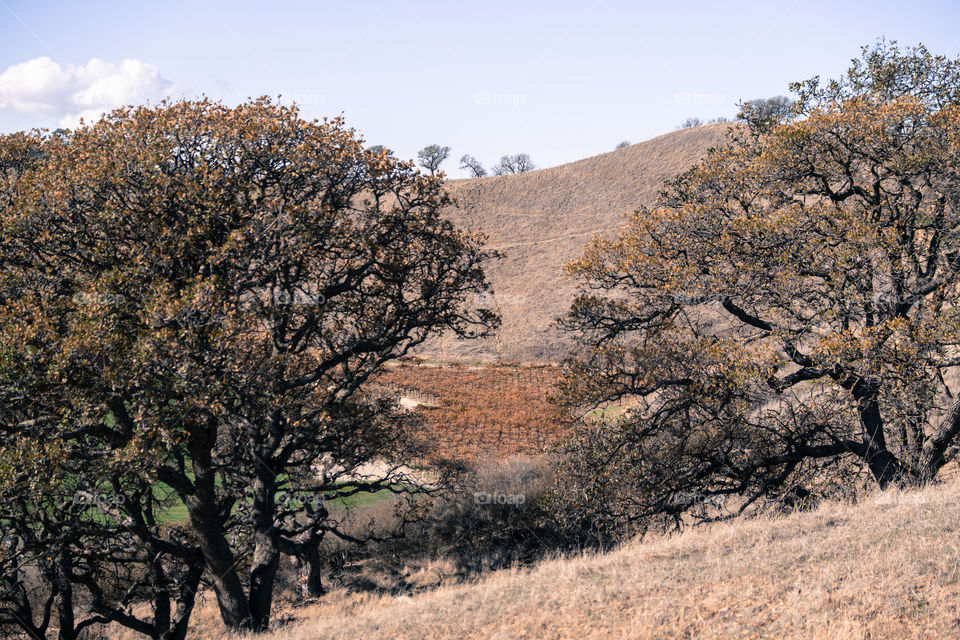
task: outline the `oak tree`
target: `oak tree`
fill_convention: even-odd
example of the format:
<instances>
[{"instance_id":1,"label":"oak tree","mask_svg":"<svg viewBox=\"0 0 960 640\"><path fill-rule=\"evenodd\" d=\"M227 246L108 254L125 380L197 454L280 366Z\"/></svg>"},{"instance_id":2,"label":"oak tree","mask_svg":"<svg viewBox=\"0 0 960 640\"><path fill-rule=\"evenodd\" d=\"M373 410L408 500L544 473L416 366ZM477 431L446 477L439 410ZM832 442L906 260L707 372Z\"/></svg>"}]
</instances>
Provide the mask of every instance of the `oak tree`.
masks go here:
<instances>
[{"instance_id":1,"label":"oak tree","mask_svg":"<svg viewBox=\"0 0 960 640\"><path fill-rule=\"evenodd\" d=\"M420 165L428 170L431 176L435 175L441 165L449 156L451 150L449 146L443 146L435 144L431 144L418 151L417 157Z\"/></svg>"},{"instance_id":2,"label":"oak tree","mask_svg":"<svg viewBox=\"0 0 960 640\"><path fill-rule=\"evenodd\" d=\"M501 157L497 164L492 169L493 174L498 176L523 173L534 170L536 168L529 154L523 153L511 155L509 154Z\"/></svg>"},{"instance_id":3,"label":"oak tree","mask_svg":"<svg viewBox=\"0 0 960 640\"><path fill-rule=\"evenodd\" d=\"M472 178L481 178L486 176L487 172L480 161L471 155L465 154L460 159L460 168L469 170Z\"/></svg>"},{"instance_id":4,"label":"oak tree","mask_svg":"<svg viewBox=\"0 0 960 640\"><path fill-rule=\"evenodd\" d=\"M727 496L743 496L725 503L738 512L765 502L793 502L846 486L862 469L880 487L928 482L954 457L960 426L960 405L957 401L960 329L957 300L960 277L960 61L930 54L923 46L905 49L883 42L865 50L842 78L825 83L816 78L790 86L797 97L791 117L751 118L732 130L730 141L666 186L656 207L637 210L616 240L595 239L566 272L580 281L581 291L564 323L589 346L568 364L564 387L566 401L585 410L598 406L619 417L595 421L570 445L570 481L581 489L583 514L604 503L612 527L646 526L657 519L680 523L680 516Z\"/></svg>"},{"instance_id":5,"label":"oak tree","mask_svg":"<svg viewBox=\"0 0 960 640\"><path fill-rule=\"evenodd\" d=\"M1 505L3 587L24 574L49 576L33 619L42 623L52 606L60 606L59 626L70 626L70 590L83 590L83 607L97 623L116 622L156 637L181 637L199 584L211 587L230 630L267 628L281 553L302 559L309 568L324 534L353 538L340 528L328 504L359 492L417 493L425 482L406 465L418 452L393 398L371 392L364 383L387 363L443 330L465 338L487 335L498 323L495 314L465 304L487 290L481 237L459 231L440 213L448 198L441 182L382 152L369 151L341 120L310 121L264 98L229 108L205 99L117 110L96 124L59 136L20 134L0 139L0 424L0 494L23 498ZM14 587L0 595L0 617L28 596ZM128 606L139 598L153 601L153 619L135 617ZM173 526L164 517L173 503L184 505L188 520ZM97 497L66 509L53 508L76 494ZM53 563L17 564L30 554ZM30 522L17 530L16 517ZM319 589L315 570L308 578Z\"/></svg>"}]
</instances>

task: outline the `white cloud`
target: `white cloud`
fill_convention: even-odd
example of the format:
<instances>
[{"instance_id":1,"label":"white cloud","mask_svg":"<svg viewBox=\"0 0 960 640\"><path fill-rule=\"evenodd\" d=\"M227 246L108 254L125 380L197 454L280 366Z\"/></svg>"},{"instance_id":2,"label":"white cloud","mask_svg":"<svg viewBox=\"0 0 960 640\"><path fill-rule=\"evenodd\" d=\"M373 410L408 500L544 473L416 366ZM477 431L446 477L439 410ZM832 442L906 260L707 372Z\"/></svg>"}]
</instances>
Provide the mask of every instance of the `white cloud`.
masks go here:
<instances>
[{"instance_id":1,"label":"white cloud","mask_svg":"<svg viewBox=\"0 0 960 640\"><path fill-rule=\"evenodd\" d=\"M68 65L63 66L47 57L40 57L8 68L0 74L0 109L45 120L55 117L59 118L59 126L74 127L82 117L87 123L97 120L101 114L120 106L158 100L170 94L174 84L163 78L155 66L132 59L125 59L119 65L94 58L83 66Z\"/></svg>"}]
</instances>

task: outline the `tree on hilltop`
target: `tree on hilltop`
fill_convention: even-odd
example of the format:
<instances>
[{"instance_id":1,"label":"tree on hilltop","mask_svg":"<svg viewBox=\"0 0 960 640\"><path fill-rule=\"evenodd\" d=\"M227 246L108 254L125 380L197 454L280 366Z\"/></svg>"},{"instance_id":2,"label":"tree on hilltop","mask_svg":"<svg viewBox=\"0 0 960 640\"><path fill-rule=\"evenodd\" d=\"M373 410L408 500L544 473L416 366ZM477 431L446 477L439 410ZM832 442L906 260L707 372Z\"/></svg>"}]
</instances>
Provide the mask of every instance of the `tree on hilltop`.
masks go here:
<instances>
[{"instance_id":1,"label":"tree on hilltop","mask_svg":"<svg viewBox=\"0 0 960 640\"><path fill-rule=\"evenodd\" d=\"M502 156L498 162L492 169L494 175L500 176L511 174L517 174L534 170L536 168L529 154L523 153L518 154Z\"/></svg>"},{"instance_id":2,"label":"tree on hilltop","mask_svg":"<svg viewBox=\"0 0 960 640\"><path fill-rule=\"evenodd\" d=\"M417 155L419 164L430 172L431 176L435 175L441 165L449 156L451 150L449 146L443 146L435 144L431 144L420 150Z\"/></svg>"},{"instance_id":3,"label":"tree on hilltop","mask_svg":"<svg viewBox=\"0 0 960 640\"><path fill-rule=\"evenodd\" d=\"M749 122L756 128L768 127L785 121L793 117L793 101L785 96L780 95L765 99L761 98L750 100L742 104L738 116L738 120Z\"/></svg>"},{"instance_id":4,"label":"tree on hilltop","mask_svg":"<svg viewBox=\"0 0 960 640\"><path fill-rule=\"evenodd\" d=\"M471 177L476 178L481 178L486 176L487 172L480 161L467 153L460 158L460 169L468 169L471 173Z\"/></svg>"},{"instance_id":5,"label":"tree on hilltop","mask_svg":"<svg viewBox=\"0 0 960 640\"><path fill-rule=\"evenodd\" d=\"M679 129L695 128L698 127L703 126L703 122L700 118L694 117L689 117L676 127Z\"/></svg>"}]
</instances>

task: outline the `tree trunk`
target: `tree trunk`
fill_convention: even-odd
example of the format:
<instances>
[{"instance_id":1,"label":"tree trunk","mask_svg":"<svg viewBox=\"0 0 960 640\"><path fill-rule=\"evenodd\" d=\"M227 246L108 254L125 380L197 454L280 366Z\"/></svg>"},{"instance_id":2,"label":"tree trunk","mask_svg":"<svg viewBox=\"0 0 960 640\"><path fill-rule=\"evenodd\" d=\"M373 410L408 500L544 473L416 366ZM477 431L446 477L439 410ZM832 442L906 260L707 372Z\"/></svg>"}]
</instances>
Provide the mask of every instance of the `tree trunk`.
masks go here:
<instances>
[{"instance_id":1,"label":"tree trunk","mask_svg":"<svg viewBox=\"0 0 960 640\"><path fill-rule=\"evenodd\" d=\"M59 594L57 601L57 607L59 630L58 636L59 640L76 640L75 616L72 584L70 578L72 566L68 549L58 548L55 553L57 565L55 571L56 578L58 582L57 587Z\"/></svg>"},{"instance_id":2,"label":"tree trunk","mask_svg":"<svg viewBox=\"0 0 960 640\"><path fill-rule=\"evenodd\" d=\"M175 614L173 620L173 624L164 636L162 640L184 640L187 634L189 619L195 605L196 595L204 570L203 565L199 564L190 567L185 578L180 586L180 593Z\"/></svg>"},{"instance_id":3,"label":"tree trunk","mask_svg":"<svg viewBox=\"0 0 960 640\"><path fill-rule=\"evenodd\" d=\"M191 450L194 475L194 493L185 496L184 502L188 511L190 522L205 562L217 600L223 623L231 631L253 631L253 623L248 600L236 568L238 564L218 520L219 507L215 490L215 476L212 465L211 453L216 431L211 427L195 429Z\"/></svg>"},{"instance_id":4,"label":"tree trunk","mask_svg":"<svg viewBox=\"0 0 960 640\"><path fill-rule=\"evenodd\" d=\"M73 627L74 621L72 617L72 606L64 603L61 599L58 603L58 623L59 625L58 640L76 640L76 634Z\"/></svg>"},{"instance_id":5,"label":"tree trunk","mask_svg":"<svg viewBox=\"0 0 960 640\"><path fill-rule=\"evenodd\" d=\"M864 458L871 473L882 490L905 480L901 462L887 449L883 427L883 421L875 393L859 399L859 416L864 433L863 440L866 450Z\"/></svg>"},{"instance_id":6,"label":"tree trunk","mask_svg":"<svg viewBox=\"0 0 960 640\"><path fill-rule=\"evenodd\" d=\"M326 593L322 583L322 558L319 549L319 540L311 540L303 554L296 559L299 570L300 595L304 598L316 598L321 597Z\"/></svg>"},{"instance_id":7,"label":"tree trunk","mask_svg":"<svg viewBox=\"0 0 960 640\"><path fill-rule=\"evenodd\" d=\"M216 595L222 620L225 626L232 631L253 630L253 623L249 605L236 568L237 563L227 541L221 532L209 525L205 517L197 517L190 509L190 520L196 534L201 551L204 557L214 591Z\"/></svg>"},{"instance_id":8,"label":"tree trunk","mask_svg":"<svg viewBox=\"0 0 960 640\"><path fill-rule=\"evenodd\" d=\"M276 486L276 481L269 469L263 469L263 473L253 484L253 502L252 509L254 521L253 541L254 545L254 556L251 568L249 602L254 630L265 631L269 625L272 603L273 591L280 558L279 543L273 520Z\"/></svg>"},{"instance_id":9,"label":"tree trunk","mask_svg":"<svg viewBox=\"0 0 960 640\"><path fill-rule=\"evenodd\" d=\"M153 626L156 632L155 638L169 638L169 634L171 622L171 594L165 587L159 586L152 590L153 608ZM155 556L150 563L150 569L153 574L153 585L164 585L168 582L159 556Z\"/></svg>"},{"instance_id":10,"label":"tree trunk","mask_svg":"<svg viewBox=\"0 0 960 640\"><path fill-rule=\"evenodd\" d=\"M922 479L928 481L933 479L948 460L948 451L954 444L960 434L960 401L957 401L944 418L936 432L924 441L920 457L919 467L922 474Z\"/></svg>"}]
</instances>

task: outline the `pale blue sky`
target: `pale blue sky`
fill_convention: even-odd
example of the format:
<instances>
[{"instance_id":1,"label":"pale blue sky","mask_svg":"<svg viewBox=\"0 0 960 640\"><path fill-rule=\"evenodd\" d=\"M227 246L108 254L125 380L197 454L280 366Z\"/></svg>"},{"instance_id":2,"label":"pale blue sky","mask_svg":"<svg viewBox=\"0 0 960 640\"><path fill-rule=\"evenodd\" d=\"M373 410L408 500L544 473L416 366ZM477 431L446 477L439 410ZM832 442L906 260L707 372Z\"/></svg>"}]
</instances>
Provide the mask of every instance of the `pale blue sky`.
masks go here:
<instances>
[{"instance_id":1,"label":"pale blue sky","mask_svg":"<svg viewBox=\"0 0 960 640\"><path fill-rule=\"evenodd\" d=\"M906 44L924 43L934 52L960 57L960 2L823 2L811 0L776 2L622 2L615 0L572 2L419 2L415 0L372 2L255 2L204 0L164 2L37 2L0 0L0 131L61 124L115 100L156 100L162 93L188 97L206 94L232 104L251 96L278 93L297 100L308 117L341 114L372 144L385 144L407 159L427 143L442 143L454 148L444 168L451 177L463 176L456 159L468 152L488 165L505 153L529 152L538 166L550 166L610 150L623 139L636 142L670 131L686 117L734 116L737 100L786 93L789 82L817 75L838 76L863 45L884 37ZM14 68L37 58L49 60Z\"/></svg>"}]
</instances>

